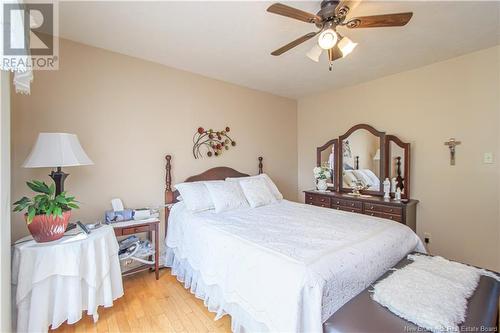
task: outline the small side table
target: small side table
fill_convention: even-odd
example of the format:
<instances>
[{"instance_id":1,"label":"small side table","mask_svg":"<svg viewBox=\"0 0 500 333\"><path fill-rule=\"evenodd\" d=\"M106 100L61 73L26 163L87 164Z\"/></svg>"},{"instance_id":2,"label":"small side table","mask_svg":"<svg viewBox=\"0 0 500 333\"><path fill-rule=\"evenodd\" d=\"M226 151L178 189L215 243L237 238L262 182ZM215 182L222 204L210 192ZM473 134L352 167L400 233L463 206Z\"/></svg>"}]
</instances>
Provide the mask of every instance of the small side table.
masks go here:
<instances>
[{"instance_id":1,"label":"small side table","mask_svg":"<svg viewBox=\"0 0 500 333\"><path fill-rule=\"evenodd\" d=\"M148 219L150 220L126 221L122 222L118 222L110 224L113 228L116 236L125 236L144 232L148 232L148 238L152 241L152 232L154 232L154 246L155 250L154 257L154 264L142 264L142 265L122 273L124 277L125 276L149 269L154 269L156 278L158 281L159 277L159 229L160 219Z\"/></svg>"},{"instance_id":2,"label":"small side table","mask_svg":"<svg viewBox=\"0 0 500 333\"><path fill-rule=\"evenodd\" d=\"M14 290L17 313L17 332L47 332L50 325L53 330L66 321L71 325L82 318L82 311L86 310L88 315L93 315L94 321L98 321L98 306L109 307L113 305L113 301L122 296L123 292L122 280L118 255L118 245L112 228L108 226L101 226L87 235L83 233L77 235L67 236L53 242L37 243L33 240L17 242L13 248L12 271L12 282Z\"/></svg>"}]
</instances>

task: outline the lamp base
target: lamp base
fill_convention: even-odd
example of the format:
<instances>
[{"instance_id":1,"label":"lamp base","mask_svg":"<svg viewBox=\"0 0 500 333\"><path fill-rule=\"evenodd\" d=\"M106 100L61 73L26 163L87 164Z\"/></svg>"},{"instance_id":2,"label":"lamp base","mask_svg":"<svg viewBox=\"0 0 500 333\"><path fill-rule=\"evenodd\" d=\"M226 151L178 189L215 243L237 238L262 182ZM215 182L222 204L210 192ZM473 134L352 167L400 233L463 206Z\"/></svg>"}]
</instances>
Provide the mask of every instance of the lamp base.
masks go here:
<instances>
[{"instance_id":1,"label":"lamp base","mask_svg":"<svg viewBox=\"0 0 500 333\"><path fill-rule=\"evenodd\" d=\"M63 192L64 192L64 182L68 175L70 174L64 173L61 169L61 167L57 167L57 171L53 171L48 175L54 180L55 186L56 187L55 194L56 196Z\"/></svg>"}]
</instances>

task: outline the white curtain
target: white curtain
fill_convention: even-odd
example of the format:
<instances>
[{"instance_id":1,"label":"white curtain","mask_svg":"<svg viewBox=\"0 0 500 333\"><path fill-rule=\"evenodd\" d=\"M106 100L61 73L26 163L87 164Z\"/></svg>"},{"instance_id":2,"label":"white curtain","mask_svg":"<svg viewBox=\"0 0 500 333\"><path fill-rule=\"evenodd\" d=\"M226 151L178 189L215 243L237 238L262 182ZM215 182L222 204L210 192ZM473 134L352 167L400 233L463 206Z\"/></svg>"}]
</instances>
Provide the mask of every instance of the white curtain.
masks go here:
<instances>
[{"instance_id":1,"label":"white curtain","mask_svg":"<svg viewBox=\"0 0 500 333\"><path fill-rule=\"evenodd\" d=\"M30 85L33 79L33 73L31 67L17 64L21 63L25 64L29 63L29 54L24 55L19 58L19 61L14 64L11 62L3 62L3 55L3 31L6 29L11 32L11 43L15 44L24 43L24 29L23 25L24 17L20 11L14 11L12 15L18 15L10 22L3 22L3 13L4 3L17 3L22 4L22 1L12 1L0 0L0 25L1 29L0 38L0 47L2 47L2 60L0 63L0 70L13 72L13 82L17 93L30 94Z\"/></svg>"}]
</instances>

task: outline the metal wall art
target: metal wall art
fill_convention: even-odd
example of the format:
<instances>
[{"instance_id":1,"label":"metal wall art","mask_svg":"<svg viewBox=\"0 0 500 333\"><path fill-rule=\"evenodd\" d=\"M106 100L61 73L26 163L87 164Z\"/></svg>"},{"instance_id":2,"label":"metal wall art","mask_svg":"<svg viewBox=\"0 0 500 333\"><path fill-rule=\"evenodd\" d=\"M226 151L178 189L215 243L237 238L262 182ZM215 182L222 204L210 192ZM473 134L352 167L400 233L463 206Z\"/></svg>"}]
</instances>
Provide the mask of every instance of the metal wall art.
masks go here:
<instances>
[{"instance_id":1,"label":"metal wall art","mask_svg":"<svg viewBox=\"0 0 500 333\"><path fill-rule=\"evenodd\" d=\"M221 131L215 131L211 129L207 130L206 131L203 127L199 127L193 137L193 156L197 159L206 156L210 157L215 156L219 156L224 152L222 151L228 150L232 147L236 146L236 142L227 134L231 131L229 127L225 127L225 129Z\"/></svg>"}]
</instances>

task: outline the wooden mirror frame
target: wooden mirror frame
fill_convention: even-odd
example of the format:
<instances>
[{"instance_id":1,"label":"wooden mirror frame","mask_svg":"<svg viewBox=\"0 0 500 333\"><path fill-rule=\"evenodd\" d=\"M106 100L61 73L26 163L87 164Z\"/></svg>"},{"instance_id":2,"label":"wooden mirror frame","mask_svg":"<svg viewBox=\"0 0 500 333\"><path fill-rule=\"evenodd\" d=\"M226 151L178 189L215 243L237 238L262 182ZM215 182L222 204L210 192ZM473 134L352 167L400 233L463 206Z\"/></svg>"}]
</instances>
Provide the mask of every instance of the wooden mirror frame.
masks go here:
<instances>
[{"instance_id":1,"label":"wooden mirror frame","mask_svg":"<svg viewBox=\"0 0 500 333\"><path fill-rule=\"evenodd\" d=\"M386 167L385 156L386 144L385 139L386 135L385 132L378 131L373 127L369 125L365 124L359 124L350 128L345 134L341 135L338 139L338 146L342 145L342 147L339 147L337 157L338 155L338 187L340 192L350 192L353 190L350 188L344 188L343 185L343 141L349 137L352 133L358 130L367 130L372 134L379 137L380 143L380 168L379 166L380 173L379 177L380 183L379 191L367 190L359 191L363 194L366 194L380 196L384 196L383 187L383 182L386 177Z\"/></svg>"},{"instance_id":2,"label":"wooden mirror frame","mask_svg":"<svg viewBox=\"0 0 500 333\"><path fill-rule=\"evenodd\" d=\"M333 153L336 158L335 159L334 171L332 175L332 181L334 185L333 187L329 187L328 189L332 190L337 191L339 186L338 179L338 169L339 167L338 160L337 156L339 155L338 152L338 143L338 139L332 139L327 142L323 145L321 146L316 148L317 150L317 159L316 166L320 167L321 166L321 153L328 148L333 145Z\"/></svg>"},{"instance_id":3,"label":"wooden mirror frame","mask_svg":"<svg viewBox=\"0 0 500 333\"><path fill-rule=\"evenodd\" d=\"M391 158L390 143L393 142L398 146L402 148L404 152L403 156L404 160L403 177L402 182L403 180L404 191L401 196L402 198L406 199L410 199L410 172L411 154L410 143L404 142L397 137L393 135L386 135L386 145L385 149L387 153L387 156L385 168L385 172L389 177L392 163ZM394 193L391 192L391 195L394 196Z\"/></svg>"}]
</instances>

